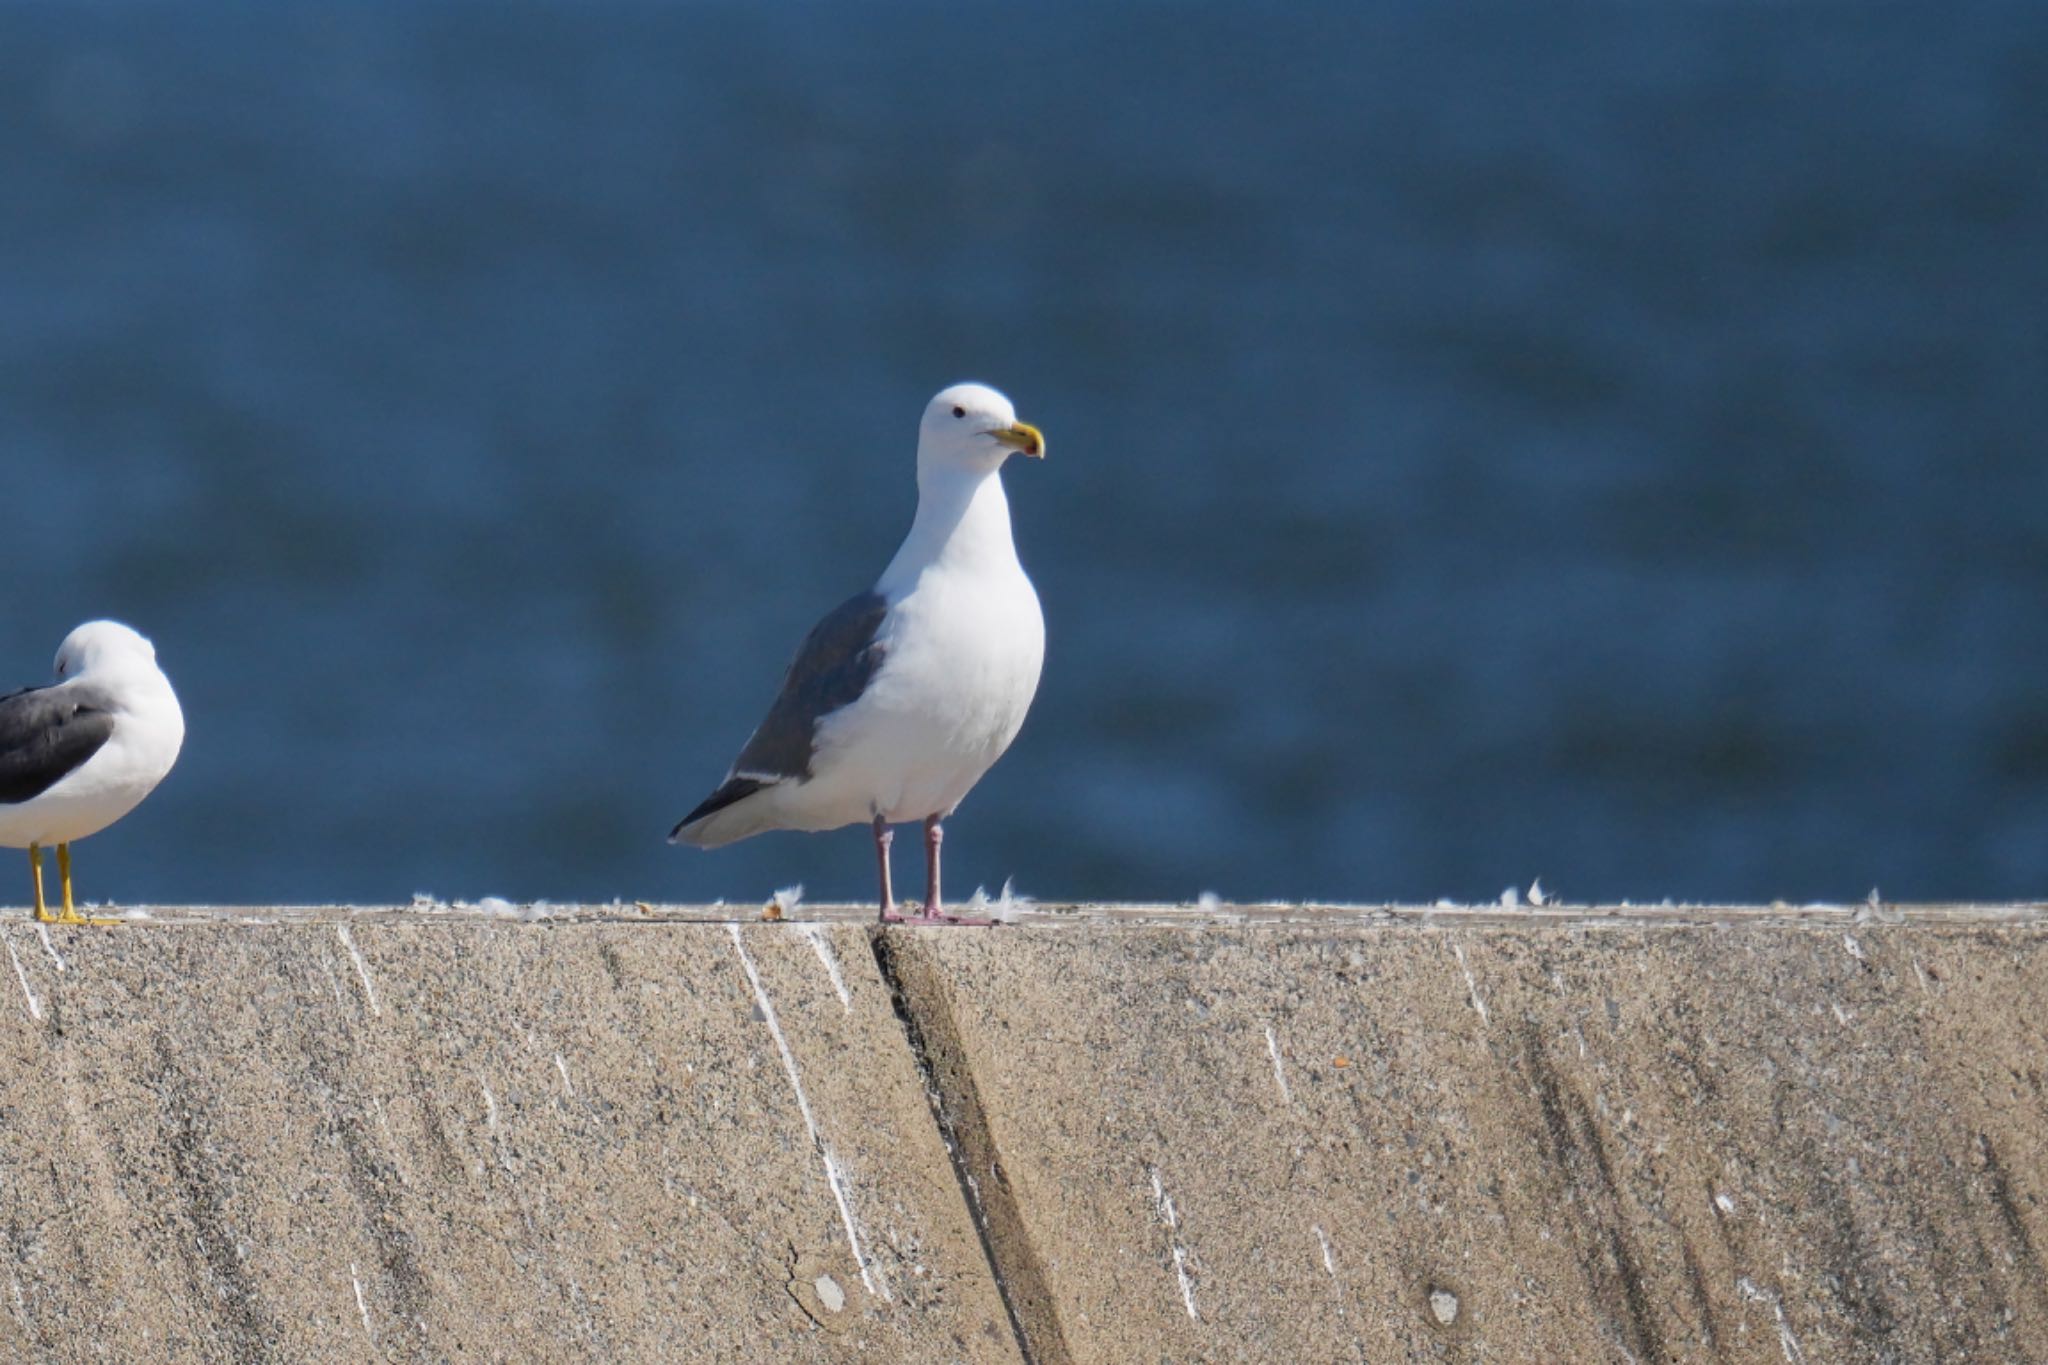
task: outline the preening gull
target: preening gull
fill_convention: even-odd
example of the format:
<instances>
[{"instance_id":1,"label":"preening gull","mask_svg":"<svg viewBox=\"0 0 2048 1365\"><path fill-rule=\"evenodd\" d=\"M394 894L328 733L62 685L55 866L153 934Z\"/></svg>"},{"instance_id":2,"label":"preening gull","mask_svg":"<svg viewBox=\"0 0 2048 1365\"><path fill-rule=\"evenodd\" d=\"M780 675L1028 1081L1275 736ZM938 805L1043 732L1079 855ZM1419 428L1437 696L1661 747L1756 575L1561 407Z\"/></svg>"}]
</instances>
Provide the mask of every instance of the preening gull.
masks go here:
<instances>
[{"instance_id":1,"label":"preening gull","mask_svg":"<svg viewBox=\"0 0 2048 1365\"><path fill-rule=\"evenodd\" d=\"M169 773L183 743L184 723L178 699L156 661L152 643L127 625L105 620L81 624L64 639L54 661L57 682L0 696L0 844L29 850L37 920L75 924L88 922L74 909L69 844L100 831L130 812ZM63 912L52 917L44 902L41 845L57 845Z\"/></svg>"},{"instance_id":2,"label":"preening gull","mask_svg":"<svg viewBox=\"0 0 2048 1365\"><path fill-rule=\"evenodd\" d=\"M1039 429L1017 420L1010 399L981 384L960 384L940 392L924 410L917 451L918 504L910 533L875 585L832 611L810 632L786 674L781 692L718 788L674 828L669 839L708 848L778 829L817 831L868 821L876 848L882 921L905 922L893 905L889 858L893 822L923 820L929 889L918 923L977 923L945 914L940 891L941 823L1012 742L1035 695L1043 657L1044 624L1037 596L1016 555L999 469L1013 452L1041 458L1046 447Z\"/></svg>"}]
</instances>

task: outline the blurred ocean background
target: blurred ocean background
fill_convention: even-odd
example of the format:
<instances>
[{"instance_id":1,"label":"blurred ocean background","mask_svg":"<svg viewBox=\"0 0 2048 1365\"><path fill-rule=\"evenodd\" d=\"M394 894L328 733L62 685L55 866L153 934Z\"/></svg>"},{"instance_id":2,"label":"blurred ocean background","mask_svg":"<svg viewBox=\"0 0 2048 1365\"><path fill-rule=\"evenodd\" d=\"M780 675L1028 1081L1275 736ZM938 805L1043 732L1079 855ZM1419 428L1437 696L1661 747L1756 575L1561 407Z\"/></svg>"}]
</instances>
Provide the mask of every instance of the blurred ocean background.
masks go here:
<instances>
[{"instance_id":1,"label":"blurred ocean background","mask_svg":"<svg viewBox=\"0 0 2048 1365\"><path fill-rule=\"evenodd\" d=\"M150 803L79 852L82 894L131 902L444 898L746 900L801 880L815 899L872 893L865 832L772 836L711 854L664 845L666 829L719 780L812 620L875 576L909 523L916 415L945 382L990 380L1048 433L1050 460L1007 471L1022 549L1049 617L1048 671L1030 724L950 825L948 884L1059 897L1489 898L1535 877L1569 899L2048 897L2048 8L2029 4L873 5L0 4L0 682L39 682L72 624L111 614L152 635L189 715L185 757ZM3 855L0 902L28 887Z\"/></svg>"}]
</instances>

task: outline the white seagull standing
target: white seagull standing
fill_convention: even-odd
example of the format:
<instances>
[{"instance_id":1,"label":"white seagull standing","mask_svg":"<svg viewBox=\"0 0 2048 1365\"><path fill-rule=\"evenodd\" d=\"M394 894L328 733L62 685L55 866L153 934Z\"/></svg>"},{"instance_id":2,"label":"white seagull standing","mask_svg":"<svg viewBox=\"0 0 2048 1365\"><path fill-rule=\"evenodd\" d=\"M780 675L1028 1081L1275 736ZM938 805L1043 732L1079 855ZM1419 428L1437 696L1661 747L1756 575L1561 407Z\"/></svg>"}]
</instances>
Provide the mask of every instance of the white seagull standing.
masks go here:
<instances>
[{"instance_id":1,"label":"white seagull standing","mask_svg":"<svg viewBox=\"0 0 2048 1365\"><path fill-rule=\"evenodd\" d=\"M56 684L28 688L0 697L0 845L28 849L31 864L36 918L43 922L87 923L73 905L69 845L118 821L152 791L173 766L185 734L181 709L169 681L156 664L152 643L127 625L105 620L81 624L66 637L55 656ZM44 903L41 845L56 844L62 891L62 915L51 916Z\"/></svg>"},{"instance_id":2,"label":"white seagull standing","mask_svg":"<svg viewBox=\"0 0 2048 1365\"><path fill-rule=\"evenodd\" d=\"M1009 398L981 384L960 384L940 392L924 410L917 452L918 505L910 533L873 588L848 600L813 628L787 672L780 694L718 788L674 828L669 839L710 849L772 829L821 831L864 821L871 823L879 870L881 920L903 923L892 898L889 857L893 822L923 820L929 889L918 923L969 923L944 913L940 889L941 823L1013 741L1035 694L1044 654L1044 623L1036 594L1017 557L999 469L1013 452L1042 458L1046 443L1037 428L1017 420Z\"/></svg>"}]
</instances>

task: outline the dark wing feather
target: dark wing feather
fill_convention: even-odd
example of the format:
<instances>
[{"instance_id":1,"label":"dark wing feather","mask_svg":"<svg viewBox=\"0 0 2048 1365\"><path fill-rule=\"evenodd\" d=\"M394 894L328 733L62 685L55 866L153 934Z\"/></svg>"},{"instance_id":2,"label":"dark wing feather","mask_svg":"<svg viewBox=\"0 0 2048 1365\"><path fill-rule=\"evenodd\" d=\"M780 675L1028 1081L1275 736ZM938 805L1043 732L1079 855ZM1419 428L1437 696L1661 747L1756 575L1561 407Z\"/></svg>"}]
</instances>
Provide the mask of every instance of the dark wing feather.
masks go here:
<instances>
[{"instance_id":1,"label":"dark wing feather","mask_svg":"<svg viewBox=\"0 0 2048 1365\"><path fill-rule=\"evenodd\" d=\"M25 689L0 697L0 804L19 804L40 795L93 756L108 740L114 729L114 717L93 694L74 687L46 686Z\"/></svg>"},{"instance_id":2,"label":"dark wing feather","mask_svg":"<svg viewBox=\"0 0 2048 1365\"><path fill-rule=\"evenodd\" d=\"M875 638L887 610L887 600L871 590L851 598L826 616L807 636L785 676L781 691L766 717L742 749L727 780L676 826L679 830L780 780L809 778L816 728L821 720L859 698L882 663L887 648Z\"/></svg>"}]
</instances>

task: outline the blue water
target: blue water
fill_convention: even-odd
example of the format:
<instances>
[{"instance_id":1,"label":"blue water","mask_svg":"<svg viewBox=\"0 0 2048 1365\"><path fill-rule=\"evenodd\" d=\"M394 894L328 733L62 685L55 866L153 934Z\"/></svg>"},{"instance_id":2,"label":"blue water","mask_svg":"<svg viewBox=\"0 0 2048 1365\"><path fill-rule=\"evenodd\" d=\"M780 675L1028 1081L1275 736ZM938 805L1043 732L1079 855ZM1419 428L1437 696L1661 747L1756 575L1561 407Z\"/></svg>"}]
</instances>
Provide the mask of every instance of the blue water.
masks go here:
<instances>
[{"instance_id":1,"label":"blue water","mask_svg":"<svg viewBox=\"0 0 2048 1365\"><path fill-rule=\"evenodd\" d=\"M952 890L1014 879L1036 896L1482 898L1535 877L1571 898L2041 897L2048 871L2048 9L2022 5L1458 5L826 6L354 5L0 7L0 461L10 498L0 550L0 681L35 681L73 623L114 614L152 634L189 713L187 753L155 798L78 854L83 893L134 901L443 897L742 899L800 880L818 897L869 893L865 834L776 835L707 855L661 837L718 780L811 620L876 574L909 521L915 415L954 378L997 382L1048 433L1051 459L1008 472L1020 541L1050 622L1046 679L1026 732L949 826Z\"/></svg>"}]
</instances>

